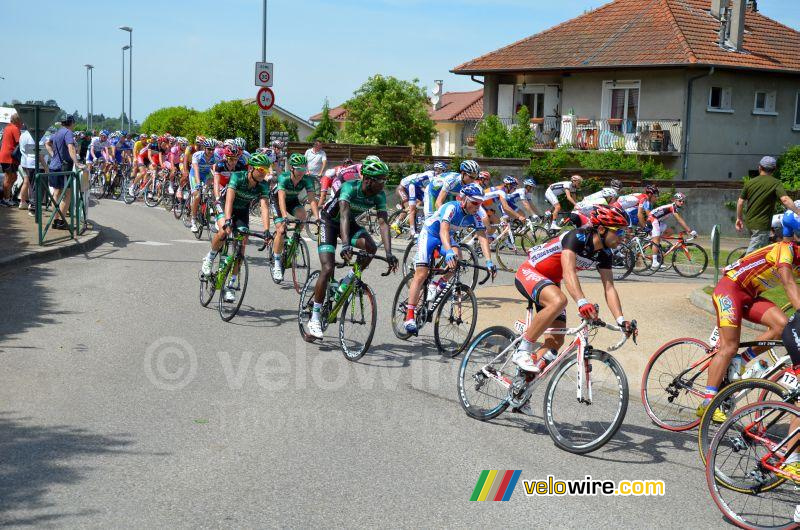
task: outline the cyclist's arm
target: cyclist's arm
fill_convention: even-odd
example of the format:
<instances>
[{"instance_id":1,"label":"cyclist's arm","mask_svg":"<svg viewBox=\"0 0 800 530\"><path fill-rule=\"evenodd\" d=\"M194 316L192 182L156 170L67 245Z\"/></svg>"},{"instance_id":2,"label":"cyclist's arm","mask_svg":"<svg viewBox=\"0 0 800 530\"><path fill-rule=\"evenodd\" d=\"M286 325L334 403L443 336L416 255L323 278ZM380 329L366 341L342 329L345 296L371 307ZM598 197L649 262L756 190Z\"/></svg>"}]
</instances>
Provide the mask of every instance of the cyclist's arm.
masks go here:
<instances>
[{"instance_id":1,"label":"cyclist's arm","mask_svg":"<svg viewBox=\"0 0 800 530\"><path fill-rule=\"evenodd\" d=\"M446 202L448 194L449 193L446 186L443 186L438 195L435 202L435 209L439 210L438 209Z\"/></svg>"},{"instance_id":2,"label":"cyclist's arm","mask_svg":"<svg viewBox=\"0 0 800 530\"><path fill-rule=\"evenodd\" d=\"M320 219L319 212L319 204L317 200L316 195L313 191L308 191L307 193L309 201L312 211L312 213L315 219Z\"/></svg>"},{"instance_id":3,"label":"cyclist's arm","mask_svg":"<svg viewBox=\"0 0 800 530\"><path fill-rule=\"evenodd\" d=\"M482 250L484 256L486 261L491 261L491 252L489 242L485 229L477 229L476 232L476 236L478 240Z\"/></svg>"},{"instance_id":4,"label":"cyclist's arm","mask_svg":"<svg viewBox=\"0 0 800 530\"><path fill-rule=\"evenodd\" d=\"M220 174L216 170L212 170L213 180L213 191L215 198L218 202L221 194L220 185Z\"/></svg>"},{"instance_id":5,"label":"cyclist's arm","mask_svg":"<svg viewBox=\"0 0 800 530\"><path fill-rule=\"evenodd\" d=\"M644 207L640 204L638 207L637 214L639 221L640 225L639 226L641 227L645 227L646 223L646 218L649 213L645 211Z\"/></svg>"},{"instance_id":6,"label":"cyclist's arm","mask_svg":"<svg viewBox=\"0 0 800 530\"><path fill-rule=\"evenodd\" d=\"M262 196L259 200L260 200L260 207L262 223L264 227L265 231L269 231L270 227L269 207L267 197Z\"/></svg>"},{"instance_id":7,"label":"cyclist's arm","mask_svg":"<svg viewBox=\"0 0 800 530\"><path fill-rule=\"evenodd\" d=\"M569 201L574 205L576 205L576 201L568 189L565 189L565 195L568 201Z\"/></svg>"},{"instance_id":8,"label":"cyclist's arm","mask_svg":"<svg viewBox=\"0 0 800 530\"><path fill-rule=\"evenodd\" d=\"M561 256L561 263L563 274L563 281L566 289L575 302L586 298L579 282L576 259L576 253L568 249L563 249Z\"/></svg>"},{"instance_id":9,"label":"cyclist's arm","mask_svg":"<svg viewBox=\"0 0 800 530\"><path fill-rule=\"evenodd\" d=\"M691 229L677 212L673 213L673 214L676 220L687 232L691 232L692 230Z\"/></svg>"},{"instance_id":10,"label":"cyclist's arm","mask_svg":"<svg viewBox=\"0 0 800 530\"><path fill-rule=\"evenodd\" d=\"M347 238L350 231L350 205L349 201L343 200L340 199L339 204L340 230L340 237L343 245L350 245L351 241Z\"/></svg>"},{"instance_id":11,"label":"cyclist's arm","mask_svg":"<svg viewBox=\"0 0 800 530\"><path fill-rule=\"evenodd\" d=\"M233 188L228 188L226 192L226 198L224 207L225 217L226 222L233 217L233 209L234 201L236 193ZM262 208L262 212L264 211Z\"/></svg>"},{"instance_id":12,"label":"cyclist's arm","mask_svg":"<svg viewBox=\"0 0 800 530\"><path fill-rule=\"evenodd\" d=\"M532 213L532 215L540 216L541 214L540 215L538 211L533 205L533 204L526 199L521 199L521 203L524 209L527 211Z\"/></svg>"},{"instance_id":13,"label":"cyclist's arm","mask_svg":"<svg viewBox=\"0 0 800 530\"><path fill-rule=\"evenodd\" d=\"M281 216L284 220L288 219L289 215L287 211L286 202L286 192L282 189L277 189L278 208Z\"/></svg>"},{"instance_id":14,"label":"cyclist's arm","mask_svg":"<svg viewBox=\"0 0 800 530\"><path fill-rule=\"evenodd\" d=\"M192 169L194 173L196 181L196 182L200 182L201 180L201 176L199 168L199 163L197 162L193 162L192 165Z\"/></svg>"},{"instance_id":15,"label":"cyclist's arm","mask_svg":"<svg viewBox=\"0 0 800 530\"><path fill-rule=\"evenodd\" d=\"M600 277L603 284L605 298L608 306L615 320L619 321L623 315L621 307L621 302L617 291L613 282L613 274L611 269L599 269Z\"/></svg>"},{"instance_id":16,"label":"cyclist's arm","mask_svg":"<svg viewBox=\"0 0 800 530\"><path fill-rule=\"evenodd\" d=\"M800 289L796 282L792 267L790 266L778 266L777 273L788 298L795 310L800 310Z\"/></svg>"},{"instance_id":17,"label":"cyclist's arm","mask_svg":"<svg viewBox=\"0 0 800 530\"><path fill-rule=\"evenodd\" d=\"M499 198L502 210L506 212L509 216L521 221L525 221L525 216L514 211L509 205L505 197L504 198L502 195L497 198Z\"/></svg>"},{"instance_id":18,"label":"cyclist's arm","mask_svg":"<svg viewBox=\"0 0 800 530\"><path fill-rule=\"evenodd\" d=\"M439 238L441 242L442 251L445 253L452 248L450 244L450 222L443 220L440 223L440 231Z\"/></svg>"},{"instance_id":19,"label":"cyclist's arm","mask_svg":"<svg viewBox=\"0 0 800 530\"><path fill-rule=\"evenodd\" d=\"M391 245L391 239L389 230L388 217L388 213L385 211L378 211L376 215L377 215L379 227L380 232L382 241L385 249L386 256L390 256L392 254Z\"/></svg>"}]
</instances>

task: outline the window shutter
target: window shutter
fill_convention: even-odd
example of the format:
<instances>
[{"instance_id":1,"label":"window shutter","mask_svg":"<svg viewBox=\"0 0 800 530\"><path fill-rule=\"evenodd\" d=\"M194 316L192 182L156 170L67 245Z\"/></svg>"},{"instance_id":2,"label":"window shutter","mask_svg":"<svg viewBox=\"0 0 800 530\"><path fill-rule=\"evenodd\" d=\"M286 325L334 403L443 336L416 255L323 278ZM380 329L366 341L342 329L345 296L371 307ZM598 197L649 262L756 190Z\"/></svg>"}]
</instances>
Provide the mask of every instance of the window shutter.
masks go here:
<instances>
[{"instance_id":1,"label":"window shutter","mask_svg":"<svg viewBox=\"0 0 800 530\"><path fill-rule=\"evenodd\" d=\"M732 88L728 87L722 89L721 105L721 109L727 110L732 109Z\"/></svg>"},{"instance_id":2,"label":"window shutter","mask_svg":"<svg viewBox=\"0 0 800 530\"><path fill-rule=\"evenodd\" d=\"M766 93L765 108L765 112L775 112L776 106L776 91L771 91Z\"/></svg>"}]
</instances>

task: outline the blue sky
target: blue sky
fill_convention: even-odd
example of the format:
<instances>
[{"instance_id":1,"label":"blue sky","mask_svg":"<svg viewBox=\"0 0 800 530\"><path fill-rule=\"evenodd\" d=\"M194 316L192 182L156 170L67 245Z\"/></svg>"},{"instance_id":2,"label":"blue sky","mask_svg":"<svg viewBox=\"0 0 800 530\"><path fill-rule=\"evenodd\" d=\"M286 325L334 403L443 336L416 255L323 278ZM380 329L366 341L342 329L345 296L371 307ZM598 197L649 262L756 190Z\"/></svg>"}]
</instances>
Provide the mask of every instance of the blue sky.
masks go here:
<instances>
[{"instance_id":1,"label":"blue sky","mask_svg":"<svg viewBox=\"0 0 800 530\"><path fill-rule=\"evenodd\" d=\"M254 97L253 68L261 53L261 0L173 0L162 4L83 0L77 4L58 0L2 0L4 25L4 59L0 64L0 100L55 99L64 109L86 111L85 63L94 64L94 112L117 116L121 109L121 48L129 39L117 26L128 25L134 28L134 82L133 117L140 121L151 111L164 106L185 105L202 110L223 99ZM606 3L601 0L561 0L552 3L539 0L369 0L269 0L267 55L275 65L275 103L305 118L319 111L326 96L333 106L347 99L367 77L376 73L407 79L419 78L430 89L434 79L444 79L445 90L471 90L479 87L466 77L447 73L454 66ZM800 29L800 11L795 0L759 0L759 8L765 15ZM47 37L33 38L34 30ZM15 42L15 50L6 47Z\"/></svg>"}]
</instances>

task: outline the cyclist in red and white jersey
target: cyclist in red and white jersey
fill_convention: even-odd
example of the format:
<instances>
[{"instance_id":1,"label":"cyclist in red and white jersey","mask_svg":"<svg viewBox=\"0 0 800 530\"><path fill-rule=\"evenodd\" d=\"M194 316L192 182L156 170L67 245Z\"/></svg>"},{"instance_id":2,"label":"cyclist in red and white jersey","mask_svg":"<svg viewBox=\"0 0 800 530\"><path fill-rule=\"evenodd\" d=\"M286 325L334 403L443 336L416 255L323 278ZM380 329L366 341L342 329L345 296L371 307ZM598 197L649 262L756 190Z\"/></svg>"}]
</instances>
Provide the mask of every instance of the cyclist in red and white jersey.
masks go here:
<instances>
[{"instance_id":1,"label":"cyclist in red and white jersey","mask_svg":"<svg viewBox=\"0 0 800 530\"><path fill-rule=\"evenodd\" d=\"M652 241L657 244L660 244L662 236L668 237L672 234L672 230L667 223L672 216L683 228L687 232L693 237L697 237L697 232L691 229L679 213L679 211L685 204L686 198L683 193L678 192L673 195L673 202L653 209L650 213L647 219L652 227L650 234ZM657 256L653 255L653 266L660 266Z\"/></svg>"},{"instance_id":2,"label":"cyclist in red and white jersey","mask_svg":"<svg viewBox=\"0 0 800 530\"><path fill-rule=\"evenodd\" d=\"M556 230L560 229L560 225L557 221L561 206L558 197L562 195L566 195L567 200L571 202L573 206L577 203L576 198L572 195L580 188L583 178L579 175L573 175L569 181L556 182L550 185L545 192L545 198L553 207L551 228Z\"/></svg>"},{"instance_id":3,"label":"cyclist in red and white jersey","mask_svg":"<svg viewBox=\"0 0 800 530\"><path fill-rule=\"evenodd\" d=\"M626 228L629 222L626 214L620 209L607 206L596 206L590 215L591 227L574 229L532 249L529 253L529 258L516 272L515 283L518 291L535 305L536 314L524 331L522 341L511 360L522 369L537 374L557 353L564 341L564 335L545 335L541 346L536 347L533 343L550 327L565 327L567 299L560 287L562 279L569 294L576 301L581 318L597 318L596 306L586 298L579 281L577 271L595 268L599 271L608 307L618 323L630 333L634 333L634 327L623 316L620 300L614 285L612 272L613 250L619 245L621 229Z\"/></svg>"},{"instance_id":4,"label":"cyclist in red and white jersey","mask_svg":"<svg viewBox=\"0 0 800 530\"><path fill-rule=\"evenodd\" d=\"M351 158L346 158L341 165L327 169L320 180L320 196L319 203L323 205L330 190L333 190L331 194L335 194L344 182L361 178L361 164L354 164Z\"/></svg>"},{"instance_id":5,"label":"cyclist in red and white jersey","mask_svg":"<svg viewBox=\"0 0 800 530\"><path fill-rule=\"evenodd\" d=\"M631 226L644 226L648 215L659 194L659 190L656 186L648 185L643 193L636 193L620 196L612 205L620 208L627 213L631 221Z\"/></svg>"}]
</instances>

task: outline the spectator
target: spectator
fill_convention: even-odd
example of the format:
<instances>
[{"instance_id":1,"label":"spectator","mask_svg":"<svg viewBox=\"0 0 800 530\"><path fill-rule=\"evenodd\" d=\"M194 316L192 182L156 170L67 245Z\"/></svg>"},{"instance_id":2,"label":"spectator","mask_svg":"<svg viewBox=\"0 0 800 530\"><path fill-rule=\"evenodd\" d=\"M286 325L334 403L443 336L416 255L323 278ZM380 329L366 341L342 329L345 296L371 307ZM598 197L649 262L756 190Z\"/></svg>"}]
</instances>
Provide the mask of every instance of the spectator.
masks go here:
<instances>
[{"instance_id":1,"label":"spectator","mask_svg":"<svg viewBox=\"0 0 800 530\"><path fill-rule=\"evenodd\" d=\"M326 153L322 148L322 142L318 139L313 142L313 147L308 149L305 153L305 156L307 160L307 173L314 176L318 179L323 175L327 162L327 157Z\"/></svg>"},{"instance_id":2,"label":"spectator","mask_svg":"<svg viewBox=\"0 0 800 530\"><path fill-rule=\"evenodd\" d=\"M749 253L769 244L771 219L775 212L775 203L778 199L786 208L800 215L800 211L786 193L780 181L773 177L777 162L773 156L764 156L759 163L759 176L749 180L745 183L737 203L735 228L740 232L746 226L750 232L751 239L747 251ZM747 208L743 218L743 208L746 201Z\"/></svg>"},{"instance_id":3,"label":"spectator","mask_svg":"<svg viewBox=\"0 0 800 530\"><path fill-rule=\"evenodd\" d=\"M88 148L91 142L91 135L81 132L77 133L79 142L79 150L78 154L79 156L78 161L84 164Z\"/></svg>"},{"instance_id":4,"label":"spectator","mask_svg":"<svg viewBox=\"0 0 800 530\"><path fill-rule=\"evenodd\" d=\"M0 145L0 166L5 176L2 197L0 200L0 205L9 207L14 205L11 196L12 187L16 180L19 163L19 154L18 149L21 132L20 127L21 121L17 113L13 113L10 118L10 122L3 131L2 143Z\"/></svg>"},{"instance_id":5,"label":"spectator","mask_svg":"<svg viewBox=\"0 0 800 530\"><path fill-rule=\"evenodd\" d=\"M74 118L68 115L61 123L62 127L51 136L45 145L52 158L49 165L50 172L61 172L72 171L77 160L76 147L72 130L74 126ZM53 195L56 202L58 202L64 190L66 182L66 175L52 175L48 178L50 187L54 189ZM68 191L67 196L61 203L60 210L63 217L55 219L52 226L56 229L66 229L66 212L70 199Z\"/></svg>"},{"instance_id":6,"label":"spectator","mask_svg":"<svg viewBox=\"0 0 800 530\"><path fill-rule=\"evenodd\" d=\"M35 194L33 186L35 182L35 176L36 166L35 162L36 148L36 144L30 130L23 126L23 131L20 138L20 147L21 155L20 166L23 170L24 174L23 181L19 194L20 202L19 209L27 209L30 215L34 215ZM39 155L42 156L43 148Z\"/></svg>"}]
</instances>

